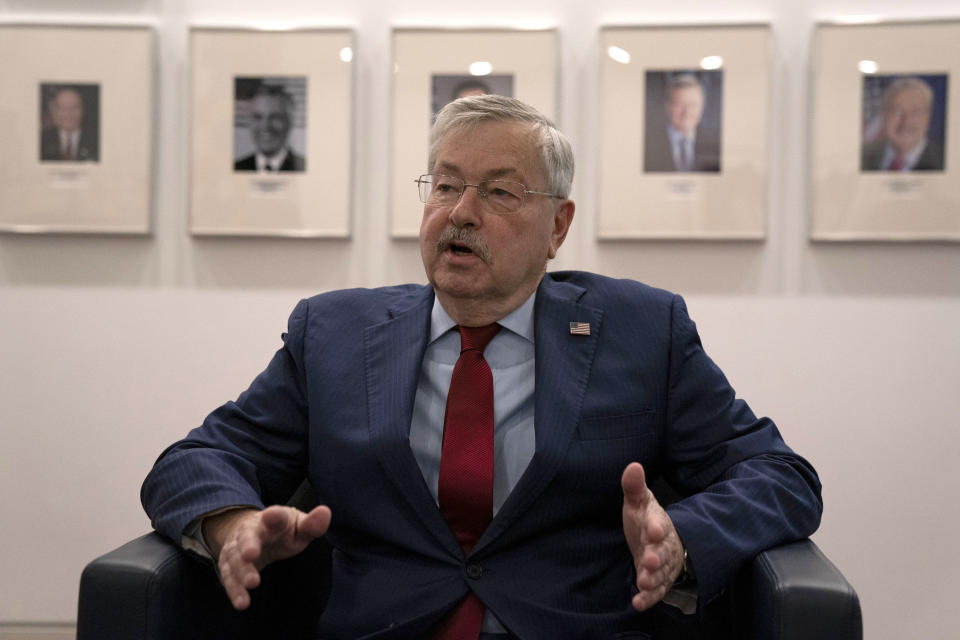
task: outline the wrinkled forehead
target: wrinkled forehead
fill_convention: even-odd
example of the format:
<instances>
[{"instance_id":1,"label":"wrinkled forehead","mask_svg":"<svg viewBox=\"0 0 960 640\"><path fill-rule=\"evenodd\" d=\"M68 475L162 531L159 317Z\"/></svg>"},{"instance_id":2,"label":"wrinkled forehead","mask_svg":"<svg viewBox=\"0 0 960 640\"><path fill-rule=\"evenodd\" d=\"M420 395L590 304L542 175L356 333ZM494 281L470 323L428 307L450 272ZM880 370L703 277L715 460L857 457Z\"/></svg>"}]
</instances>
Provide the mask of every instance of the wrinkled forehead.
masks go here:
<instances>
[{"instance_id":1,"label":"wrinkled forehead","mask_svg":"<svg viewBox=\"0 0 960 640\"><path fill-rule=\"evenodd\" d=\"M543 168L538 137L531 123L519 121L481 121L461 124L450 128L436 141L434 162L431 170L439 172L456 170L462 174L471 173L470 179L521 179L532 180L542 177Z\"/></svg>"}]
</instances>

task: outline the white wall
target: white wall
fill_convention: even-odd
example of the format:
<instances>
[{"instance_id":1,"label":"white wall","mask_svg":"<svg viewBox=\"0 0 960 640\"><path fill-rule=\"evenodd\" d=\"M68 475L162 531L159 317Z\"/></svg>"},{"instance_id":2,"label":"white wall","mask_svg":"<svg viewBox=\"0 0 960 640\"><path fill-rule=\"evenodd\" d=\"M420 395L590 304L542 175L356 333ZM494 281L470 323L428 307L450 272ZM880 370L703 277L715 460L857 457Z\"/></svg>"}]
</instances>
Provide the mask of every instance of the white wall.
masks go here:
<instances>
[{"instance_id":1,"label":"white wall","mask_svg":"<svg viewBox=\"0 0 960 640\"><path fill-rule=\"evenodd\" d=\"M556 265L636 278L684 293L708 349L756 411L774 416L789 442L816 465L825 483L825 523L815 538L860 591L868 639L956 637L946 620L957 598L960 557L955 551L960 483L953 464L960 458L960 246L941 244L811 244L806 240L809 55L814 21L862 13L902 18L959 15L954 0L794 2L747 0L708 5L682 0L666 3L643 0L562 0L459 2L355 0L350 4L296 0L0 0L0 15L4 20L149 20L159 27L155 232L150 238L0 236L0 572L0 622L73 620L79 572L87 561L149 528L138 502L139 483L162 448L199 422L208 410L237 394L264 365L296 300L315 291L423 279L415 243L388 239L389 32L391 25L498 24L547 20L560 30L562 53L561 126L571 135L578 152L577 221ZM775 42L768 238L765 243L603 242L593 240L598 117L598 29L603 24L770 21ZM191 238L187 232L186 27L193 22L254 25L265 19L356 28L356 146L352 162L370 190L354 192L354 238L345 241Z\"/></svg>"}]
</instances>

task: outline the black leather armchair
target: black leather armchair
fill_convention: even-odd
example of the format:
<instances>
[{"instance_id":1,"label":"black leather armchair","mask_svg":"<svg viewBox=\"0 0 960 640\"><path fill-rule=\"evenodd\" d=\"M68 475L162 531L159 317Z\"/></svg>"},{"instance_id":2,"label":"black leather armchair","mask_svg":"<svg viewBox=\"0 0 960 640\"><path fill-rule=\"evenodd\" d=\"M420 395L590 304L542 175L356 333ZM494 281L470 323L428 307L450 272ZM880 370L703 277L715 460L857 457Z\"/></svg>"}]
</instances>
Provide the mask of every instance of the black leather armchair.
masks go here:
<instances>
[{"instance_id":1,"label":"black leather armchair","mask_svg":"<svg viewBox=\"0 0 960 640\"><path fill-rule=\"evenodd\" d=\"M325 602L329 587L330 548L323 538L313 542L300 556L273 564L264 571L250 608L242 613L232 609L210 563L184 551L162 536L152 531L88 563L82 574L80 585L77 640L170 640L315 639L316 622ZM684 616L671 607L659 606L655 615L656 637L671 640L862 640L862 626L859 600L852 586L811 540L803 540L765 551L744 569L725 593L707 606L702 616ZM308 509L317 499L305 482L289 503Z\"/></svg>"},{"instance_id":2,"label":"black leather armchair","mask_svg":"<svg viewBox=\"0 0 960 640\"><path fill-rule=\"evenodd\" d=\"M89 563L81 577L77 640L145 640L314 638L316 620L324 604L328 587L329 549L323 540L316 541L301 556L267 567L250 609L240 614L231 608L210 564L191 556L155 532L140 537ZM812 541L806 540L771 549L759 555L720 599L710 604L704 617L670 615L664 607L659 618L658 637L686 640L728 638L738 640L860 640L862 636L861 611L855 590Z\"/></svg>"}]
</instances>

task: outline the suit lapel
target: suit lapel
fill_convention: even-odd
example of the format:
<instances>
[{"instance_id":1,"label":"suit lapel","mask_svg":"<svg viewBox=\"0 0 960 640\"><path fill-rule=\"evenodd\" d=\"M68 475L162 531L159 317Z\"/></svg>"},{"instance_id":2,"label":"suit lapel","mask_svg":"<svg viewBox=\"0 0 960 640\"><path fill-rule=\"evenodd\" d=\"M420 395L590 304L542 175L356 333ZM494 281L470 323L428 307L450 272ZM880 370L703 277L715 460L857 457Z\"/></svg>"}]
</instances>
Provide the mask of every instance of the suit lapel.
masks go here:
<instances>
[{"instance_id":1,"label":"suit lapel","mask_svg":"<svg viewBox=\"0 0 960 640\"><path fill-rule=\"evenodd\" d=\"M430 316L433 300L431 287L425 288L412 299L397 305L389 310L391 318L383 323L365 329L364 357L371 442L375 447L381 464L415 512L444 548L455 555L461 554L460 548L439 512L426 484L409 444L409 432L418 380L430 328Z\"/></svg>"},{"instance_id":2,"label":"suit lapel","mask_svg":"<svg viewBox=\"0 0 960 640\"><path fill-rule=\"evenodd\" d=\"M585 290L572 284L555 282L548 274L543 280L537 295L535 310L535 427L536 449L531 462L499 512L478 542L474 553L481 551L506 530L513 521L522 516L555 475L564 457L578 422L601 327L603 311L578 303ZM589 322L589 335L570 334L570 322Z\"/></svg>"}]
</instances>

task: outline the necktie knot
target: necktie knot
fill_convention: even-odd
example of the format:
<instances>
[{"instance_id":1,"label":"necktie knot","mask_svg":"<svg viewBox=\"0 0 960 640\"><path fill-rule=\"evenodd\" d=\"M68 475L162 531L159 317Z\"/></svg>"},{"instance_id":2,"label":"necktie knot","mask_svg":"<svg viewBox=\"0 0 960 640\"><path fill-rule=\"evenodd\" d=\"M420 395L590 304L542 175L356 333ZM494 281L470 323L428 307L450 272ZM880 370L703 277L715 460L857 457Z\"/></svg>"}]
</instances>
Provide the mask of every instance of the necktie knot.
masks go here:
<instances>
[{"instance_id":1,"label":"necktie knot","mask_svg":"<svg viewBox=\"0 0 960 640\"><path fill-rule=\"evenodd\" d=\"M476 350L482 353L489 343L498 332L501 327L496 323L478 327L470 327L458 326L461 338L461 354L469 350Z\"/></svg>"}]
</instances>

